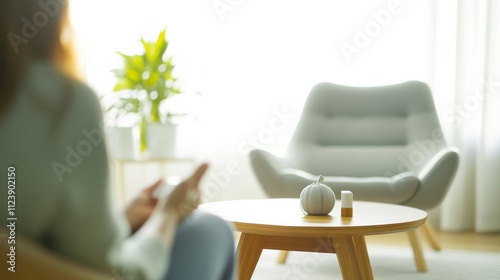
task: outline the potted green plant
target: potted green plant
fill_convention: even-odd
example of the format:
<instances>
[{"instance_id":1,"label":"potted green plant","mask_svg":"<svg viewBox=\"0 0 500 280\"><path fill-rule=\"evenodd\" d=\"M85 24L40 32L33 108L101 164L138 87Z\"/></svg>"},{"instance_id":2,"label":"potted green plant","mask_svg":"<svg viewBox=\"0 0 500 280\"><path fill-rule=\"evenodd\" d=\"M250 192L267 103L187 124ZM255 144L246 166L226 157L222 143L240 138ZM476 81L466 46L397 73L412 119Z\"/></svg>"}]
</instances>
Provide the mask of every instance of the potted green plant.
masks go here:
<instances>
[{"instance_id":1,"label":"potted green plant","mask_svg":"<svg viewBox=\"0 0 500 280\"><path fill-rule=\"evenodd\" d=\"M182 93L177 86L177 79L172 73L174 66L171 56L167 56L166 52L169 43L166 38L166 29L162 29L156 40L151 42L141 39L142 50L140 54L129 55L118 52L123 60L122 67L113 71L117 79L113 91L119 94L118 98L106 111L113 114L116 118L126 115L132 114L137 117L138 127L139 150L141 154L147 153L149 157L170 157L175 155L176 132L177 128L171 120L176 116L168 108L162 111L162 107L168 99Z\"/></svg>"}]
</instances>

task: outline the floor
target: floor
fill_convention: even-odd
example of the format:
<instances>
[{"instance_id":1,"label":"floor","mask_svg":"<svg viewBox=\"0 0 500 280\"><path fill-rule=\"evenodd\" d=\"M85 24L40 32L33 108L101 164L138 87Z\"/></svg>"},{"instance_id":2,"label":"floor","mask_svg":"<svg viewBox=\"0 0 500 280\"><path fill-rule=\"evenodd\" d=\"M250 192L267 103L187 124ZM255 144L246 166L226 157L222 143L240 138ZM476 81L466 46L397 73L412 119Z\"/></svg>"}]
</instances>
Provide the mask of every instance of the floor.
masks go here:
<instances>
[{"instance_id":1,"label":"floor","mask_svg":"<svg viewBox=\"0 0 500 280\"><path fill-rule=\"evenodd\" d=\"M369 252L373 248L386 248L385 257L389 256L393 257L394 250L407 249L403 262L399 263L399 259L391 259L391 265L393 261L399 264L395 270L384 258L377 258L370 260L377 265L377 278L385 279L497 279L497 273L490 267L497 267L498 257L500 253L500 233L483 234L468 232L449 232L435 231L437 239L443 248L439 253L432 250L423 233L419 233L425 255L427 259L427 267L432 269L432 273L428 273L423 277L414 271L413 257L408 254L411 250L409 238L407 233L399 233L371 236L365 237ZM259 264L260 270L256 270L255 279L278 279L274 276L294 272L275 265L278 258L278 253L271 255L264 255L264 263ZM310 265L315 263L309 258L297 259L299 254L290 255L296 258L292 268L298 268L303 274L306 269L315 271L314 279L330 279L330 277L323 277L324 272L319 272L318 266L306 267L305 263ZM465 252L494 253L494 258L491 254L471 267L470 260L461 261L469 255ZM445 254L452 259L444 261L435 257ZM455 267L450 268L450 263L461 263L459 270ZM478 272L473 269L481 271L484 275L477 278ZM479 260L482 254L476 254L475 261ZM412 269L406 270L407 264ZM454 270L450 275L449 269ZM239 236L237 232L235 242Z\"/></svg>"},{"instance_id":2,"label":"floor","mask_svg":"<svg viewBox=\"0 0 500 280\"><path fill-rule=\"evenodd\" d=\"M449 232L436 231L436 235L442 246L443 250L449 249L454 250L486 251L491 252L500 252L500 233L483 233L461 232L457 233ZM366 236L367 247L370 244L389 245L400 246L409 246L409 242L408 235L404 233L394 233L396 234L391 234L372 236ZM422 242L422 246L425 248L431 248L422 234L420 234Z\"/></svg>"}]
</instances>

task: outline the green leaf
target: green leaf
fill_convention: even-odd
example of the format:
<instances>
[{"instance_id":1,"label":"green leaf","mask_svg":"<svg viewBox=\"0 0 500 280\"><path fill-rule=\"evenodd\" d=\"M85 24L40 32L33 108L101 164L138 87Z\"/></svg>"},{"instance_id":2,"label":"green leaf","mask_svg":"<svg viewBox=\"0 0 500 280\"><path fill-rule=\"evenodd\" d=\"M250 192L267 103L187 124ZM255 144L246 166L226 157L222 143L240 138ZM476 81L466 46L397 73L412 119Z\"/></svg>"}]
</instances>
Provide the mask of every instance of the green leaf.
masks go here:
<instances>
[{"instance_id":1,"label":"green leaf","mask_svg":"<svg viewBox=\"0 0 500 280\"><path fill-rule=\"evenodd\" d=\"M160 73L159 72L151 71L149 77L144 81L145 85L145 88L149 90L155 90L159 81L160 77Z\"/></svg>"},{"instance_id":2,"label":"green leaf","mask_svg":"<svg viewBox=\"0 0 500 280\"><path fill-rule=\"evenodd\" d=\"M141 38L141 41L143 45L144 49L144 59L149 65L150 63L150 62L154 60L153 57L154 49L153 51L154 46L152 43L148 42L145 41L144 38Z\"/></svg>"},{"instance_id":3,"label":"green leaf","mask_svg":"<svg viewBox=\"0 0 500 280\"><path fill-rule=\"evenodd\" d=\"M125 78L119 78L113 89L113 91L117 92L123 90L127 89L128 90L132 90L136 88L137 84L129 79L124 77Z\"/></svg>"},{"instance_id":4,"label":"green leaf","mask_svg":"<svg viewBox=\"0 0 500 280\"><path fill-rule=\"evenodd\" d=\"M157 67L161 64L163 57L164 54L168 46L168 42L166 39L166 28L164 28L160 33L155 44L155 49L154 47L155 52L153 56L155 62L155 66Z\"/></svg>"},{"instance_id":5,"label":"green leaf","mask_svg":"<svg viewBox=\"0 0 500 280\"><path fill-rule=\"evenodd\" d=\"M127 69L127 70L125 73L124 77L131 81L131 82L135 82L136 84L140 84L142 80L142 76L141 72L139 72L134 69Z\"/></svg>"},{"instance_id":6,"label":"green leaf","mask_svg":"<svg viewBox=\"0 0 500 280\"><path fill-rule=\"evenodd\" d=\"M140 72L144 71L145 66L145 62L143 56L139 55L134 55L132 56L126 55L120 52L116 52L123 58L125 66L124 64L124 70L131 69L136 70L134 71Z\"/></svg>"},{"instance_id":7,"label":"green leaf","mask_svg":"<svg viewBox=\"0 0 500 280\"><path fill-rule=\"evenodd\" d=\"M176 88L172 88L171 91L176 94L180 94L182 92L180 90Z\"/></svg>"},{"instance_id":8,"label":"green leaf","mask_svg":"<svg viewBox=\"0 0 500 280\"><path fill-rule=\"evenodd\" d=\"M149 67L155 69L161 64L163 60L163 56L166 51L168 46L168 42L166 39L166 28L160 32L156 41L154 42L146 42L143 37L141 40L145 51L144 56L145 59L148 63Z\"/></svg>"}]
</instances>

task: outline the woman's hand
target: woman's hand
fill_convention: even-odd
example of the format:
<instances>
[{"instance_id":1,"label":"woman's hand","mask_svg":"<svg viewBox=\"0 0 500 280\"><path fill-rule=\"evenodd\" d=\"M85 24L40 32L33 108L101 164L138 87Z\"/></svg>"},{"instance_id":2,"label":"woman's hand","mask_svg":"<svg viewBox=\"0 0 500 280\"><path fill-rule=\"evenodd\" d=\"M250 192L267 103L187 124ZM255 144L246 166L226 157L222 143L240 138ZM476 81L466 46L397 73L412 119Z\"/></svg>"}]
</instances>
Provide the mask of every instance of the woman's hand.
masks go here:
<instances>
[{"instance_id":1,"label":"woman's hand","mask_svg":"<svg viewBox=\"0 0 500 280\"><path fill-rule=\"evenodd\" d=\"M152 205L154 200L140 200L147 203L137 202L133 208L138 209L143 209L143 211L134 210L133 212L147 214L149 212L150 216L146 223L141 227L139 231L156 236L166 246L171 246L173 241L178 224L191 214L193 210L197 208L200 202L200 197L199 184L208 167L208 164L202 164L197 169L190 177L171 189L167 189L161 190L156 206L151 214L149 206L144 208L141 206L148 205ZM155 189L162 183L158 182L144 191L145 197L151 198ZM128 220L141 221L147 215L140 215L132 215Z\"/></svg>"},{"instance_id":2,"label":"woman's hand","mask_svg":"<svg viewBox=\"0 0 500 280\"><path fill-rule=\"evenodd\" d=\"M178 185L166 196L160 196L162 208L161 210L165 211L167 215L169 215L179 222L183 220L192 213L193 210L197 208L200 203L200 197L199 184L208 167L208 164L201 164L191 176Z\"/></svg>"},{"instance_id":3,"label":"woman's hand","mask_svg":"<svg viewBox=\"0 0 500 280\"><path fill-rule=\"evenodd\" d=\"M158 200L153 194L156 189L162 184L162 180L160 179L146 189L142 190L136 198L128 204L125 210L125 214L130 225L133 234L135 232L147 221L151 215L157 204Z\"/></svg>"}]
</instances>

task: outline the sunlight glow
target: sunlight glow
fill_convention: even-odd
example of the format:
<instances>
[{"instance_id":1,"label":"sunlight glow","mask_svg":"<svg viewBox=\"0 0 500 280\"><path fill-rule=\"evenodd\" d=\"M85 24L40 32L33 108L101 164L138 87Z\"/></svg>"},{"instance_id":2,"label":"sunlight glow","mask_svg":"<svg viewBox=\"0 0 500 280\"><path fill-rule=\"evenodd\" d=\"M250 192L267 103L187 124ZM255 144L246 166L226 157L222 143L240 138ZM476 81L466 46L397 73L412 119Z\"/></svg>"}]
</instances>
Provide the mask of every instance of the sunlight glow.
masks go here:
<instances>
[{"instance_id":1,"label":"sunlight glow","mask_svg":"<svg viewBox=\"0 0 500 280\"><path fill-rule=\"evenodd\" d=\"M431 81L431 60L432 20L430 1L387 0L367 1L262 1L184 1L178 0L164 1L72 0L72 17L79 40L80 51L89 84L101 95L110 94L115 80L110 71L118 66L119 59L115 51L130 52L136 50L141 36L149 38L166 26L170 44L168 52L174 57L183 90L190 92L198 91L202 93L202 104L195 105L200 121L200 127L206 136L200 145L213 152L215 145L235 150L240 143L266 126L274 111L286 107L298 117L307 94L314 84L324 81L353 85L371 85L401 82L407 80ZM283 146L294 128L293 122L283 133L273 139L272 145Z\"/></svg>"}]
</instances>

